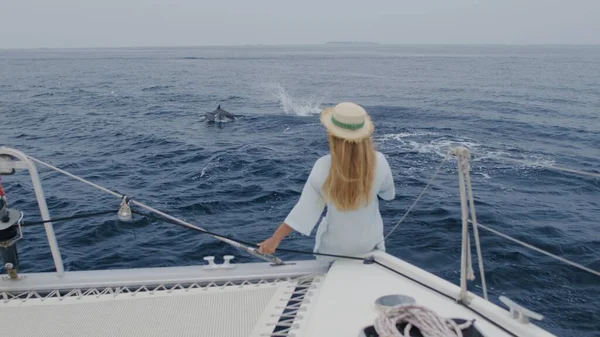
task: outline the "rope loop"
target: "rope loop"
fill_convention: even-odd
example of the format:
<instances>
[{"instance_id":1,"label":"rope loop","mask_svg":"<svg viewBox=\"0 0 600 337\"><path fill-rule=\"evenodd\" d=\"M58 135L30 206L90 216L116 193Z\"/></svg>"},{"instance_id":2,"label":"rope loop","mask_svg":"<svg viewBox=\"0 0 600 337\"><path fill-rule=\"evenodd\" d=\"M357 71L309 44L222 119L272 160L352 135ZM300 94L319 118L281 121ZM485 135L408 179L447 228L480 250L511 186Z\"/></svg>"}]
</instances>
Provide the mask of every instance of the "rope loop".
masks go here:
<instances>
[{"instance_id":1,"label":"rope loop","mask_svg":"<svg viewBox=\"0 0 600 337\"><path fill-rule=\"evenodd\" d=\"M460 325L450 318L444 318L439 316L431 310L425 307L417 305L402 305L393 307L380 314L375 321L374 327L378 335L382 337L411 337L410 333L413 328L417 328L424 337L463 337L462 330L471 326L474 321L468 321ZM407 324L402 332L398 330L397 325L403 323Z\"/></svg>"}]
</instances>

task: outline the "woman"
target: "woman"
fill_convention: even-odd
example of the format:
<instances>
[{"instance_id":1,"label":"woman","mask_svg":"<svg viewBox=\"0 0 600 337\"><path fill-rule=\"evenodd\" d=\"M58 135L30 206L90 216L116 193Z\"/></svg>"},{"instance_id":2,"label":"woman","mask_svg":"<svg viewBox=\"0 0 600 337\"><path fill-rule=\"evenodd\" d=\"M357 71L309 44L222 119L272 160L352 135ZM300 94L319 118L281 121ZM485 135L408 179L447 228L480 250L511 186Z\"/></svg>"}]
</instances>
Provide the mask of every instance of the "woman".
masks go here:
<instances>
[{"instance_id":1,"label":"woman","mask_svg":"<svg viewBox=\"0 0 600 337\"><path fill-rule=\"evenodd\" d=\"M270 254L276 250L282 240L294 230L308 236L321 216L326 204L328 212L321 222L316 235L315 252L342 255L354 255L363 254L375 249L385 250L383 239L383 224L379 209L378 196L385 200L392 200L396 194L392 174L385 156L375 150L371 138L374 128L370 118L363 108L353 103L346 102L323 110L321 114L321 121L328 133L330 153L317 160L312 169L299 200L287 217L270 238L260 243L259 252ZM316 257L323 262L331 259Z\"/></svg>"}]
</instances>

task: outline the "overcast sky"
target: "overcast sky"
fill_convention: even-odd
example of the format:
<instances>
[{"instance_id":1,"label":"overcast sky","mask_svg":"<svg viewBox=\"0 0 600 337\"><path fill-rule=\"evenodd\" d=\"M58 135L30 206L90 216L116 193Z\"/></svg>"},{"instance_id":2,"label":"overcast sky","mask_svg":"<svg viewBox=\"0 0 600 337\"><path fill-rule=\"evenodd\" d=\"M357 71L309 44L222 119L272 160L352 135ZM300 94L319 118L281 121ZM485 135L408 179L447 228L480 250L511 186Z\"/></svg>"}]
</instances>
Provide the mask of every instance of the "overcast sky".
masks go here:
<instances>
[{"instance_id":1,"label":"overcast sky","mask_svg":"<svg viewBox=\"0 0 600 337\"><path fill-rule=\"evenodd\" d=\"M399 44L600 44L600 0L343 0L55 0L0 0L0 48L26 48L49 47L65 48L88 47L179 46L265 44L318 44L333 40L369 41Z\"/></svg>"}]
</instances>

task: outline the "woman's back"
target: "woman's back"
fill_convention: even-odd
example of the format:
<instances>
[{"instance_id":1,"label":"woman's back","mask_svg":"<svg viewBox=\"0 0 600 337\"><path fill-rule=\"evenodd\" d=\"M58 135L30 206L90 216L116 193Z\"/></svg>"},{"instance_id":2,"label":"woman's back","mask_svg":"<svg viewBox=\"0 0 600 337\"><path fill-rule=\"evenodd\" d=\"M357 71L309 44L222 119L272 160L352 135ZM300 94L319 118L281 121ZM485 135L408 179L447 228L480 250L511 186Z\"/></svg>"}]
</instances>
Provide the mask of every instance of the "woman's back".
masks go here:
<instances>
[{"instance_id":1,"label":"woman's back","mask_svg":"<svg viewBox=\"0 0 600 337\"><path fill-rule=\"evenodd\" d=\"M319 226L315 250L325 253L336 253L357 254L372 250L383 238L383 223L379 211L378 196L386 200L393 199L395 192L392 175L388 162L383 154L376 152L376 162L370 194L371 194L370 202L353 210L343 211L338 209L333 202L326 202L327 198L324 194L323 187L330 171L331 163L331 155L324 156L316 161L310 174L299 201L284 222L304 235L309 235L318 221L323 211L325 205L327 205L327 214ZM383 244L376 248L384 250Z\"/></svg>"},{"instance_id":2,"label":"woman's back","mask_svg":"<svg viewBox=\"0 0 600 337\"><path fill-rule=\"evenodd\" d=\"M375 151L376 157L375 173L373 179L371 191L370 190L372 201L378 202L376 198L379 195L382 199L387 200L393 199L395 191L394 188L391 170L386 158L381 152ZM316 189L321 190L321 195L323 196L322 188L329 174L331 165L331 155L329 154L323 156L316 161L313 167L314 175L312 171L308 180ZM333 203L327 202L328 208L335 207ZM356 211L366 207L359 207Z\"/></svg>"}]
</instances>

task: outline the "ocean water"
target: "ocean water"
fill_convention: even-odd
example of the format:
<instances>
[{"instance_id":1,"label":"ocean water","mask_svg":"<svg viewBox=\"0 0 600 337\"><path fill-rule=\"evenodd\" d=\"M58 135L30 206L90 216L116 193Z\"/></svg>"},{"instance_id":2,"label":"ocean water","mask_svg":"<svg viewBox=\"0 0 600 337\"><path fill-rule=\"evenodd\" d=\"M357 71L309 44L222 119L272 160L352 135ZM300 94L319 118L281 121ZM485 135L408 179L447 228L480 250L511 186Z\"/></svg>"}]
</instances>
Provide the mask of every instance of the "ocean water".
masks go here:
<instances>
[{"instance_id":1,"label":"ocean water","mask_svg":"<svg viewBox=\"0 0 600 337\"><path fill-rule=\"evenodd\" d=\"M478 221L559 255L600 271L600 180L554 171L544 165L549 164L600 173L600 46L492 46L250 47L52 50L0 50L0 145L10 146L208 229L254 243L266 239L292 208L315 160L328 152L325 133L318 120L320 108L347 100L362 104L374 118L376 147L390 159L397 189L396 200L380 204L386 230L394 225L428 181L450 147L463 144L473 151L472 176ZM540 325L561 336L600 336L600 279L483 231L481 237L485 268L491 300L503 294L546 316ZM202 256L234 254L237 262L253 259L214 239L183 228L138 218L133 224L119 223L113 215L55 224L55 228L67 270L193 265L203 263ZM458 284L461 229L456 162L452 158L412 213L387 242L388 252ZM119 200L46 169L40 168L51 216L58 217L119 207ZM19 244L23 272L54 270L43 227L25 228L25 238ZM3 178L11 206L21 209L30 221L40 219L29 179L22 173ZM201 116L219 106L242 117L232 123L207 124ZM315 238L292 234L281 247L311 250ZM292 254L279 254L284 259L306 259ZM523 164L510 163L503 158L523 159ZM469 285L480 293L479 279Z\"/></svg>"}]
</instances>

